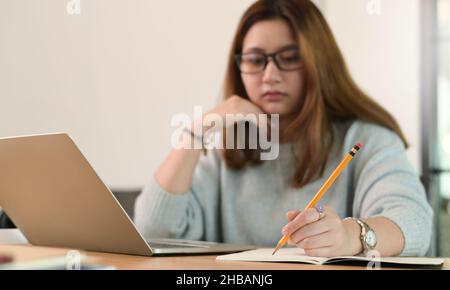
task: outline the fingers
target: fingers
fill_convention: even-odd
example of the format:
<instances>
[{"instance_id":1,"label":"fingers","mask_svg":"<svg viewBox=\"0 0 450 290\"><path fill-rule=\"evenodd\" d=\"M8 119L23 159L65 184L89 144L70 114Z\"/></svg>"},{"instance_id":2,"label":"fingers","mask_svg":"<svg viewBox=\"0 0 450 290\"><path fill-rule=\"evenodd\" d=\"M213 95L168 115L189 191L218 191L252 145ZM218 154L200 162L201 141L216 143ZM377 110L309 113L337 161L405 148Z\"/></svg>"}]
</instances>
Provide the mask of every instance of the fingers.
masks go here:
<instances>
[{"instance_id":1,"label":"fingers","mask_svg":"<svg viewBox=\"0 0 450 290\"><path fill-rule=\"evenodd\" d=\"M286 218L288 221L289 222L290 222L301 212L299 211L290 211L286 213Z\"/></svg>"},{"instance_id":2,"label":"fingers","mask_svg":"<svg viewBox=\"0 0 450 290\"><path fill-rule=\"evenodd\" d=\"M298 247L307 250L312 250L327 247L329 247L333 245L332 233L330 232L326 232L315 236L311 236L306 238L302 240L298 243L295 245Z\"/></svg>"},{"instance_id":3,"label":"fingers","mask_svg":"<svg viewBox=\"0 0 450 290\"><path fill-rule=\"evenodd\" d=\"M291 221L282 229L282 234L290 236L293 233L302 227L306 225L314 222L318 220L319 216L319 215L316 209L312 208L308 209L301 212Z\"/></svg>"},{"instance_id":4,"label":"fingers","mask_svg":"<svg viewBox=\"0 0 450 290\"><path fill-rule=\"evenodd\" d=\"M296 245L303 240L310 237L316 236L323 233L330 231L331 229L330 223L329 223L325 220L323 219L316 222L307 225L299 229L292 234L291 235L289 240L290 244L295 245Z\"/></svg>"},{"instance_id":5,"label":"fingers","mask_svg":"<svg viewBox=\"0 0 450 290\"><path fill-rule=\"evenodd\" d=\"M327 257L333 256L342 244L343 243L342 234L342 220L331 208L324 206L324 214L321 218L318 211L315 207L301 212L297 211L290 211L286 213L286 217L289 222L282 230L283 235L289 236L289 244L304 249L306 254L310 256Z\"/></svg>"}]
</instances>

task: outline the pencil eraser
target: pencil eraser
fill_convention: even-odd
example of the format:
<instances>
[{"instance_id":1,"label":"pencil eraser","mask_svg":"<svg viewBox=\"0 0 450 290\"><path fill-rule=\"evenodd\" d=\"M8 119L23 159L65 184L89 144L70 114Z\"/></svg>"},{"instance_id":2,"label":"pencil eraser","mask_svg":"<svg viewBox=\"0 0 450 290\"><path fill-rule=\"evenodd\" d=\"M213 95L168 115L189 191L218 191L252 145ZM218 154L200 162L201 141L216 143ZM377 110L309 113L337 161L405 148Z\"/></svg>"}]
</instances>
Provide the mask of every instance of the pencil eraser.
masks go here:
<instances>
[{"instance_id":1,"label":"pencil eraser","mask_svg":"<svg viewBox=\"0 0 450 290\"><path fill-rule=\"evenodd\" d=\"M362 143L358 142L356 145L360 148L363 148L364 145Z\"/></svg>"}]
</instances>

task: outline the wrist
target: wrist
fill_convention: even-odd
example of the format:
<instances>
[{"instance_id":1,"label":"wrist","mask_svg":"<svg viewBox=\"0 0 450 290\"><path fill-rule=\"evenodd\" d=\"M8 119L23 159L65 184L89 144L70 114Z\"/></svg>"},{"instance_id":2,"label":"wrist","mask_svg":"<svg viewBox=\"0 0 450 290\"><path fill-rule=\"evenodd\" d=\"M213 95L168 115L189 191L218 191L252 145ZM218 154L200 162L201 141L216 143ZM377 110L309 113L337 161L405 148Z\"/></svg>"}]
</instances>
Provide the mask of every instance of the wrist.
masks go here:
<instances>
[{"instance_id":1,"label":"wrist","mask_svg":"<svg viewBox=\"0 0 450 290\"><path fill-rule=\"evenodd\" d=\"M344 227L346 231L347 236L348 248L349 253L354 256L357 255L361 254L364 250L360 237L361 233L361 227L356 221L349 219L343 221Z\"/></svg>"},{"instance_id":2,"label":"wrist","mask_svg":"<svg viewBox=\"0 0 450 290\"><path fill-rule=\"evenodd\" d=\"M190 125L191 132L192 132L198 136L202 136L203 135L209 130L214 127L216 127L224 124L224 119L222 115L213 111L211 111L204 114L200 117L199 118L194 120ZM210 133L212 132L207 132Z\"/></svg>"}]
</instances>

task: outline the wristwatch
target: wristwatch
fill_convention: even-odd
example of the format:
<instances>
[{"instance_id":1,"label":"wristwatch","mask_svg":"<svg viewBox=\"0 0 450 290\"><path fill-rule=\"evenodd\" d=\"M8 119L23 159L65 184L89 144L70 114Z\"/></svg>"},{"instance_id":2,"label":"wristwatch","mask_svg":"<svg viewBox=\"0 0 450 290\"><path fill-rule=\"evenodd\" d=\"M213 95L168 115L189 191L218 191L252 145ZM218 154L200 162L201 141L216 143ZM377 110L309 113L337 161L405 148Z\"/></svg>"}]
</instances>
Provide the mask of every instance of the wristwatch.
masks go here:
<instances>
[{"instance_id":1,"label":"wristwatch","mask_svg":"<svg viewBox=\"0 0 450 290\"><path fill-rule=\"evenodd\" d=\"M352 220L356 222L361 228L360 238L363 248L363 254L366 255L367 253L375 248L377 244L377 238L375 233L373 229L366 223L360 219L351 217L344 219L347 220Z\"/></svg>"}]
</instances>

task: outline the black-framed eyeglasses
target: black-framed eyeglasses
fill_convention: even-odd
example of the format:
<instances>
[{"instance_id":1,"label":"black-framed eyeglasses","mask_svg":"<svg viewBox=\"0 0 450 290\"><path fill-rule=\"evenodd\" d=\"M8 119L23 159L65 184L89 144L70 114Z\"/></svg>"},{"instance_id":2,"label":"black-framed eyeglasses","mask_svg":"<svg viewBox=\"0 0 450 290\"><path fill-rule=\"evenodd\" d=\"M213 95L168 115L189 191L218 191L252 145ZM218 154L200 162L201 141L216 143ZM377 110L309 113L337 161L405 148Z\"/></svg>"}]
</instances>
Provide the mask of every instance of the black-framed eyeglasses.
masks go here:
<instances>
[{"instance_id":1,"label":"black-framed eyeglasses","mask_svg":"<svg viewBox=\"0 0 450 290\"><path fill-rule=\"evenodd\" d=\"M279 70L286 71L293 71L301 69L303 66L303 60L298 49L299 48L287 48L271 54L267 54L260 52L251 52L243 54L238 54L235 56L237 65L241 73L248 74L256 74L264 71L268 65L269 59L272 59L275 64Z\"/></svg>"}]
</instances>

